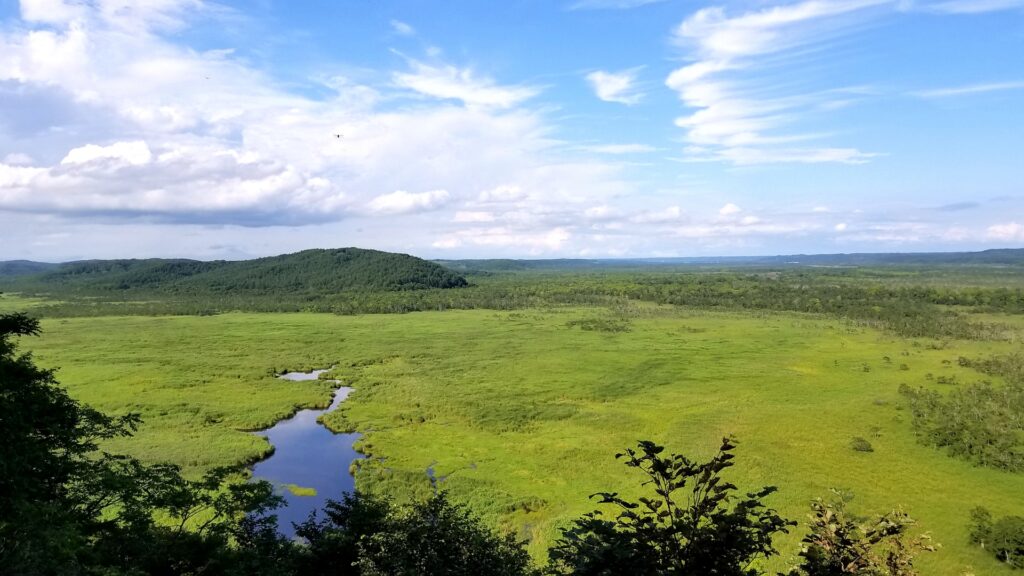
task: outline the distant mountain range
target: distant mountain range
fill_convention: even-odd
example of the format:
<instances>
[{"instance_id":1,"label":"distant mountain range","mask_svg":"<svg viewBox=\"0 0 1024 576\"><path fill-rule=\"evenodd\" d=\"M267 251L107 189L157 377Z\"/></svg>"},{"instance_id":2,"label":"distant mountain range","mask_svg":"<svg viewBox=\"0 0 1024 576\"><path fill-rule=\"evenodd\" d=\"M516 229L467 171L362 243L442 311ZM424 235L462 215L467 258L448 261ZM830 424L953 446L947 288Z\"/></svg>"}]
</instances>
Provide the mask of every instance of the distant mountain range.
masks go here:
<instances>
[{"instance_id":1,"label":"distant mountain range","mask_svg":"<svg viewBox=\"0 0 1024 576\"><path fill-rule=\"evenodd\" d=\"M89 260L54 264L25 261L0 262L0 288L10 290L45 291L49 288L86 293L116 291L154 292L191 294L200 293L268 294L287 293L291 295L335 293L349 291L388 291L462 287L468 282L458 273L433 262L407 255L355 248L311 250L278 256L240 261L203 261L180 259Z\"/></svg>"},{"instance_id":2,"label":"distant mountain range","mask_svg":"<svg viewBox=\"0 0 1024 576\"><path fill-rule=\"evenodd\" d=\"M541 269L630 268L668 266L709 266L732 267L756 266L867 266L908 265L987 265L1024 266L1024 249L993 249L977 252L911 253L870 253L760 256L610 259L548 259L526 260L504 259L450 260L437 260L440 264L457 271L507 271Z\"/></svg>"}]
</instances>

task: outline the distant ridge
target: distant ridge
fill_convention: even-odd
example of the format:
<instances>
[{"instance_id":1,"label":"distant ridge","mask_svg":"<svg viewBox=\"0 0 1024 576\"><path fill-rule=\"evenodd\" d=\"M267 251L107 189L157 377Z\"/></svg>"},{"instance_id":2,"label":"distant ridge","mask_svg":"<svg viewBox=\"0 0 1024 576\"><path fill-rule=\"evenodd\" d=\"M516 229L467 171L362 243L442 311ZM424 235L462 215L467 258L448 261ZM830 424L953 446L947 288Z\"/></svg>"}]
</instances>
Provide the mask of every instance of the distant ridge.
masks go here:
<instances>
[{"instance_id":1,"label":"distant ridge","mask_svg":"<svg viewBox=\"0 0 1024 576\"><path fill-rule=\"evenodd\" d=\"M25 260L14 260L12 261L0 261L0 278L5 277L9 277L22 276L36 274L57 268L59 264L48 263Z\"/></svg>"},{"instance_id":2,"label":"distant ridge","mask_svg":"<svg viewBox=\"0 0 1024 576\"><path fill-rule=\"evenodd\" d=\"M562 259L540 259L528 260L506 259L467 259L435 260L440 264L457 271L507 271L539 269L623 268L669 266L721 266L732 267L755 266L873 266L902 265L987 265L1024 266L1024 249L991 249L977 252L893 253L806 254L765 256L684 257L654 258Z\"/></svg>"},{"instance_id":3,"label":"distant ridge","mask_svg":"<svg viewBox=\"0 0 1024 576\"><path fill-rule=\"evenodd\" d=\"M179 259L88 260L58 264L45 264L22 261L0 263L0 277L6 290L44 291L49 287L86 293L117 291L181 293L207 293L319 295L351 291L394 291L467 286L467 281L459 274L438 264L408 255L355 248L307 250L291 254L241 261L202 261Z\"/></svg>"}]
</instances>

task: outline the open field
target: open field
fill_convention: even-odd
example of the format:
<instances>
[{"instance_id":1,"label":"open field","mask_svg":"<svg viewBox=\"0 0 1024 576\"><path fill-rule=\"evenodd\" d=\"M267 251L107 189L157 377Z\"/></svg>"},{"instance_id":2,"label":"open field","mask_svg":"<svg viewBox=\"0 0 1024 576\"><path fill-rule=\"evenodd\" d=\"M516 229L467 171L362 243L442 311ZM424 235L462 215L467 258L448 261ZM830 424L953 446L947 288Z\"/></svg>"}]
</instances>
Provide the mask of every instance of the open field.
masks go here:
<instances>
[{"instance_id":1,"label":"open field","mask_svg":"<svg viewBox=\"0 0 1024 576\"><path fill-rule=\"evenodd\" d=\"M246 431L268 425L301 406L327 405L331 384L274 380L273 371L338 365L334 373L357 389L328 424L365 433L363 447L373 458L356 476L360 488L399 495L430 491L427 468L432 466L443 487L491 521L531 539L535 553L549 544L560 524L592 508L586 497L599 489L635 493L638 479L612 456L643 437L692 456L707 456L724 433L740 438L739 461L730 478L744 489L774 483L781 491L769 500L790 518L803 520L809 500L835 486L853 491L856 512L882 512L902 504L944 548L920 560L923 574L999 573L1000 565L966 543L968 511L979 504L1004 514L1024 514L1024 475L976 467L917 444L897 389L901 383L932 385L925 374L956 376L961 383L982 379L982 375L957 365L957 356L978 357L1020 349L1014 342L910 340L831 318L787 313L705 311L637 304L624 308L551 308L501 312L477 310L391 315L338 316L322 314L228 314L206 317L115 317L47 319L42 338L25 340L41 365L61 367L57 377L80 399L110 413L140 411L146 422L135 439L112 445L150 461L171 460L193 471L259 457L269 446ZM853 436L868 438L876 451L866 454L849 448ZM779 543L784 563L797 546L797 535Z\"/></svg>"}]
</instances>

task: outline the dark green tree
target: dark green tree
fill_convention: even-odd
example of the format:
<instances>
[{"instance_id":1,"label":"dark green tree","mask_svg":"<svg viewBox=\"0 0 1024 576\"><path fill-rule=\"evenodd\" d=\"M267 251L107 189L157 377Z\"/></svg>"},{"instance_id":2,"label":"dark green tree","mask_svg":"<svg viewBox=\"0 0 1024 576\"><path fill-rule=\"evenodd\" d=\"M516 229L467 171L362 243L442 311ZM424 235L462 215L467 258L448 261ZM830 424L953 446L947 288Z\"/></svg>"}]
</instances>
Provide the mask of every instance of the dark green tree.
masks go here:
<instances>
[{"instance_id":1,"label":"dark green tree","mask_svg":"<svg viewBox=\"0 0 1024 576\"><path fill-rule=\"evenodd\" d=\"M489 529L463 506L451 503L444 491L424 501L401 507L392 506L388 501L362 494L346 495L342 501L329 503L324 520L311 519L299 527L297 533L309 542L308 558L303 568L305 573L330 575L357 574L364 576L472 576L486 574L492 576L527 576L535 573L523 544L510 535L500 536Z\"/></svg>"},{"instance_id":2,"label":"dark green tree","mask_svg":"<svg viewBox=\"0 0 1024 576\"><path fill-rule=\"evenodd\" d=\"M722 479L722 472L733 465L735 441L725 438L716 456L700 464L678 454L662 455L664 448L650 441L639 442L638 450L629 449L615 457L625 457L626 466L641 470L648 478L643 484L652 488L653 494L633 501L622 498L616 493L600 493L593 495L602 504L613 506L618 511L613 518L606 518L600 510L586 514L567 529L549 552L551 573L571 575L697 575L747 576L761 573L753 565L757 560L776 554L771 538L794 525L761 501L777 490L772 486L737 497L738 487Z\"/></svg>"},{"instance_id":3,"label":"dark green tree","mask_svg":"<svg viewBox=\"0 0 1024 576\"><path fill-rule=\"evenodd\" d=\"M998 559L1017 569L1024 568L1024 517L1016 516L1006 516L994 521L992 514L986 508L978 507L971 511L970 542L990 551Z\"/></svg>"},{"instance_id":4,"label":"dark green tree","mask_svg":"<svg viewBox=\"0 0 1024 576\"><path fill-rule=\"evenodd\" d=\"M36 367L30 354L18 354L15 337L39 334L38 321L23 314L0 315L0 433L4 440L0 445L0 566L5 574L30 575L101 573L106 574L231 574L244 558L286 550L276 532L276 519L266 514L280 502L266 482L237 482L229 469L217 469L198 481L184 479L175 465L145 465L134 459L101 451L98 444L113 437L130 435L139 423L137 416L109 417L72 399L57 383L53 371ZM262 557L258 565L274 565ZM172 522L155 522L155 515Z\"/></svg>"}]
</instances>

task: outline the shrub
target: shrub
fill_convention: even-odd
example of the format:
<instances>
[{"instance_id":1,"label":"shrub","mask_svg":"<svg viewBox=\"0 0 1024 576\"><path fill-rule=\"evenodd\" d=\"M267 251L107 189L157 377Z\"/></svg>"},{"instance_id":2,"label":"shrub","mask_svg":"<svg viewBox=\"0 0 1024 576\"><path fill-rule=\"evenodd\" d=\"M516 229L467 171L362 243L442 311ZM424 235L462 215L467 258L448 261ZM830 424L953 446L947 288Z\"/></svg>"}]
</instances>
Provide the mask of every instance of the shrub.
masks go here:
<instances>
[{"instance_id":1,"label":"shrub","mask_svg":"<svg viewBox=\"0 0 1024 576\"><path fill-rule=\"evenodd\" d=\"M772 545L772 537L794 525L763 504L762 500L777 490L772 486L738 497L736 486L723 480L721 473L733 465L735 442L726 438L715 457L704 463L694 462L679 454L661 456L665 448L648 441L640 442L636 451L630 449L616 457L625 457L626 466L641 470L648 479L644 484L653 488L653 494L632 501L621 498L617 493L600 493L593 495L600 503L618 509L613 519L605 518L601 511L588 513L562 532L562 536L549 551L551 573L569 575L630 574L635 576L670 574L715 574L725 576L744 576L758 574L750 562L777 553Z\"/></svg>"},{"instance_id":2,"label":"shrub","mask_svg":"<svg viewBox=\"0 0 1024 576\"><path fill-rule=\"evenodd\" d=\"M836 497L830 501L818 499L811 503L812 510L810 532L803 540L804 545L799 555L802 563L790 572L788 576L838 576L845 575L868 576L914 576L918 573L913 567L914 554L919 551L933 551L929 536L925 535L907 539L907 531L915 522L902 511L897 510L868 521L857 520L845 509L850 497L834 491Z\"/></svg>"},{"instance_id":3,"label":"shrub","mask_svg":"<svg viewBox=\"0 0 1024 576\"><path fill-rule=\"evenodd\" d=\"M994 521L990 512L982 506L971 510L970 541L984 549L988 550L998 559L1017 569L1024 568L1024 517L1016 516L1006 516Z\"/></svg>"},{"instance_id":4,"label":"shrub","mask_svg":"<svg viewBox=\"0 0 1024 576\"><path fill-rule=\"evenodd\" d=\"M873 452L874 450L870 442L862 437L854 437L851 441L851 448L856 451L861 452Z\"/></svg>"}]
</instances>

